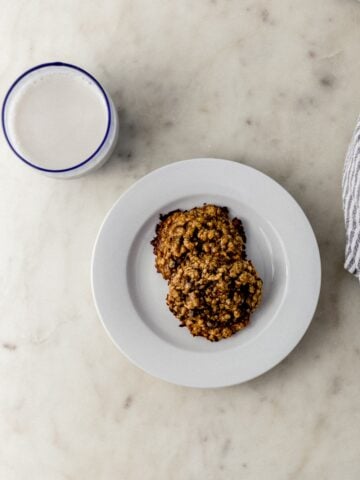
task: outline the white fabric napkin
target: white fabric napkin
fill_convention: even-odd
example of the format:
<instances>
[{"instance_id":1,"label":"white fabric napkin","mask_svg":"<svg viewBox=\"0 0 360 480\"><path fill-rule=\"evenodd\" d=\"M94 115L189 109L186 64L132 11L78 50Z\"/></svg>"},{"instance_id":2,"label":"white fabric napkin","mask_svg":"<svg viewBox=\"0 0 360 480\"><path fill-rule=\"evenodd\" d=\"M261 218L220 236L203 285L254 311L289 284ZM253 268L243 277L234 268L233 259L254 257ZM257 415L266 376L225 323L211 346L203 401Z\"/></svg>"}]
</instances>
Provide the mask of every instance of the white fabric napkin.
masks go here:
<instances>
[{"instance_id":1,"label":"white fabric napkin","mask_svg":"<svg viewBox=\"0 0 360 480\"><path fill-rule=\"evenodd\" d=\"M356 276L360 281L360 117L359 119L346 155L343 177L343 203L345 222L346 238L345 261L345 269Z\"/></svg>"}]
</instances>

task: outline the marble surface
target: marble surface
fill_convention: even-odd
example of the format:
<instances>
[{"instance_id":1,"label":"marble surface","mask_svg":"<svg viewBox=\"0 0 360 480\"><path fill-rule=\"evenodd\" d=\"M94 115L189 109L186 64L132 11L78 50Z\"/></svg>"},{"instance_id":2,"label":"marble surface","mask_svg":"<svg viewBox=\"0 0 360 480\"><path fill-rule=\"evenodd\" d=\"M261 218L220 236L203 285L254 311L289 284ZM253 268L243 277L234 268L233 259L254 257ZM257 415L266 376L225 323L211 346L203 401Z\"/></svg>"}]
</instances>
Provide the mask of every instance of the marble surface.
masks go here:
<instances>
[{"instance_id":1,"label":"marble surface","mask_svg":"<svg viewBox=\"0 0 360 480\"><path fill-rule=\"evenodd\" d=\"M360 2L353 0L320 0L190 1L174 2L162 0L52 1L1 0L0 93L2 97L12 80L26 68L43 61L60 60L76 63L94 73L112 94L119 110L122 130L118 151L104 168L77 181L57 181L33 173L13 157L1 137L0 146L0 478L6 480L35 479L59 480L148 479L185 479L310 480L357 479L360 475L360 403L359 398L360 338L359 333L360 289L358 282L342 270L344 241L340 186L344 155L360 108L359 84ZM89 278L90 260L94 239L104 215L119 195L139 177L159 166L181 159L204 156L222 157L246 163L274 177L297 199L311 220L320 245L324 278L319 307L309 330L294 352L274 370L244 385L218 390L198 390L176 387L153 378L134 367L116 350L100 326L92 301Z\"/></svg>"}]
</instances>

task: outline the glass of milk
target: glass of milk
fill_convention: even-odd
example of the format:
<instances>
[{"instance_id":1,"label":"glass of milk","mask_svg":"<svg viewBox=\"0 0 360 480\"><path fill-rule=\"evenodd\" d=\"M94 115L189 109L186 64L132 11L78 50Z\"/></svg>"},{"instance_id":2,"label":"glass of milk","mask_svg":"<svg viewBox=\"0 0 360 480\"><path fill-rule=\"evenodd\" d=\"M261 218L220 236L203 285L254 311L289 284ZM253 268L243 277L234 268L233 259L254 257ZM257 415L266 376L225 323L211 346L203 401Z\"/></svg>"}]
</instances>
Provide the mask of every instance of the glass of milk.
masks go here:
<instances>
[{"instance_id":1,"label":"glass of milk","mask_svg":"<svg viewBox=\"0 0 360 480\"><path fill-rule=\"evenodd\" d=\"M118 119L115 107L110 97L98 81L86 71L74 65L58 62L40 64L28 70L15 80L5 97L2 108L2 126L7 141L11 149L25 164L38 171L56 178L73 178L84 174L101 166L108 160L116 144L118 133Z\"/></svg>"}]
</instances>

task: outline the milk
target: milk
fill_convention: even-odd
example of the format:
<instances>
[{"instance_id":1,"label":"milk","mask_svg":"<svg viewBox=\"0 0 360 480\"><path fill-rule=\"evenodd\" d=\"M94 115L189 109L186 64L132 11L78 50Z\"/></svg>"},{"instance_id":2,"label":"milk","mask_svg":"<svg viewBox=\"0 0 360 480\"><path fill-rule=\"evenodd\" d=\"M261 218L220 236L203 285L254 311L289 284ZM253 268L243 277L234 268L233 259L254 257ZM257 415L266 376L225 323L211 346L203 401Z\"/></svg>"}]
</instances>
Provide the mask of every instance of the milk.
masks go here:
<instances>
[{"instance_id":1,"label":"milk","mask_svg":"<svg viewBox=\"0 0 360 480\"><path fill-rule=\"evenodd\" d=\"M102 164L109 157L117 138L117 115L112 101L99 84L90 75L74 66L56 63L51 65L36 67L15 83L4 103L4 129L8 142L17 155L32 166L56 176L76 176Z\"/></svg>"}]
</instances>

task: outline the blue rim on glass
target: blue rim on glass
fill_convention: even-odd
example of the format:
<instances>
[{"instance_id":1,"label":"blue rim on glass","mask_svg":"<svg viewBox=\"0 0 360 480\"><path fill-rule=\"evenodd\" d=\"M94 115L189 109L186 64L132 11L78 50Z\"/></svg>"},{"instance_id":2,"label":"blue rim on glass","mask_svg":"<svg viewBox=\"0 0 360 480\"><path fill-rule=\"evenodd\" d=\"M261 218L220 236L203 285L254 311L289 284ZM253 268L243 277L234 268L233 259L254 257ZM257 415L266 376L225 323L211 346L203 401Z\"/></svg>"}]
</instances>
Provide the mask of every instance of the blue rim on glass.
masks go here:
<instances>
[{"instance_id":1,"label":"blue rim on glass","mask_svg":"<svg viewBox=\"0 0 360 480\"><path fill-rule=\"evenodd\" d=\"M105 91L99 82L89 73L85 70L75 65L61 62L48 62L33 67L27 70L14 81L7 92L3 101L1 117L2 127L7 143L16 156L29 166L41 171L53 173L58 173L72 171L84 165L94 158L101 149L108 138L112 121L111 109L108 97ZM35 165L18 153L10 141L5 124L5 114L7 101L13 90L20 81L29 74L44 67L66 67L82 73L93 81L100 90L105 100L107 111L108 119L106 131L102 141L96 150L87 158L83 161L71 167L63 169L48 169Z\"/></svg>"}]
</instances>

